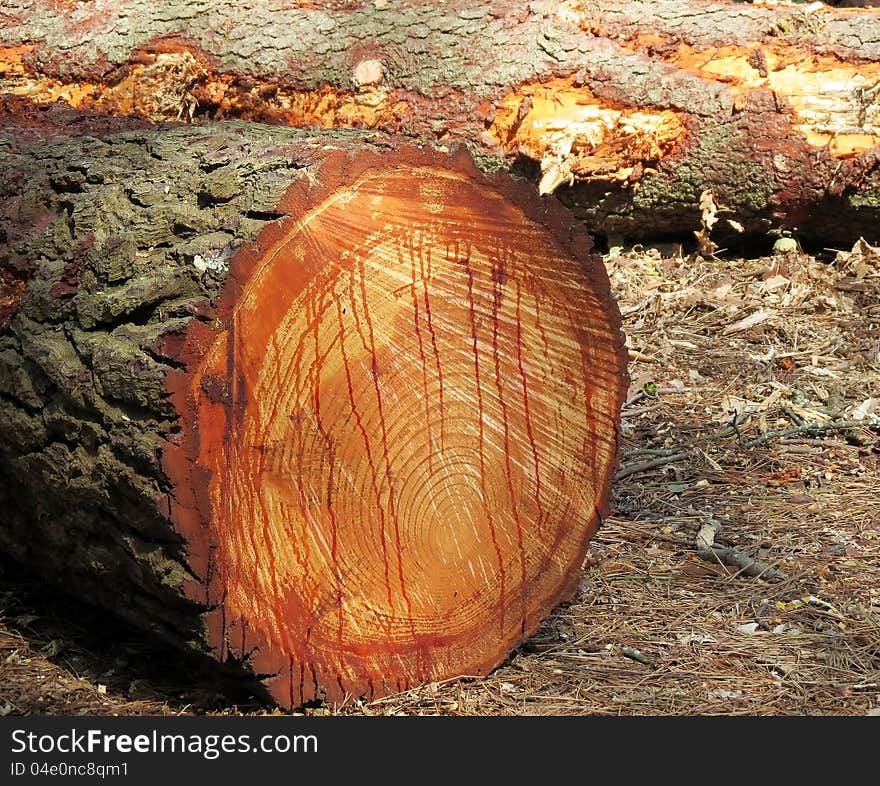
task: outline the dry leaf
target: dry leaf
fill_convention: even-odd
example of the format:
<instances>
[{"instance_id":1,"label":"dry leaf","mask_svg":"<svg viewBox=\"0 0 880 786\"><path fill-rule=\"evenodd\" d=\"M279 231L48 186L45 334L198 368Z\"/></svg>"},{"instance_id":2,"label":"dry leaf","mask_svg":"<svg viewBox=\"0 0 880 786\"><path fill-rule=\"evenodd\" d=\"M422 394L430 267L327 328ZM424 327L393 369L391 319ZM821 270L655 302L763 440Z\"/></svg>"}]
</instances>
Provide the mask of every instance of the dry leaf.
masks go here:
<instances>
[{"instance_id":1,"label":"dry leaf","mask_svg":"<svg viewBox=\"0 0 880 786\"><path fill-rule=\"evenodd\" d=\"M863 420L869 416L880 402L880 399L869 397L851 412L849 417L854 420Z\"/></svg>"},{"instance_id":2,"label":"dry leaf","mask_svg":"<svg viewBox=\"0 0 880 786\"><path fill-rule=\"evenodd\" d=\"M789 284L790 280L784 276L780 275L774 275L764 281L762 285L763 289L768 292L781 288Z\"/></svg>"},{"instance_id":3,"label":"dry leaf","mask_svg":"<svg viewBox=\"0 0 880 786\"><path fill-rule=\"evenodd\" d=\"M714 196L711 190L704 190L700 196L699 206L701 211L701 220L705 229L710 231L718 221L717 217L718 207L714 199Z\"/></svg>"}]
</instances>

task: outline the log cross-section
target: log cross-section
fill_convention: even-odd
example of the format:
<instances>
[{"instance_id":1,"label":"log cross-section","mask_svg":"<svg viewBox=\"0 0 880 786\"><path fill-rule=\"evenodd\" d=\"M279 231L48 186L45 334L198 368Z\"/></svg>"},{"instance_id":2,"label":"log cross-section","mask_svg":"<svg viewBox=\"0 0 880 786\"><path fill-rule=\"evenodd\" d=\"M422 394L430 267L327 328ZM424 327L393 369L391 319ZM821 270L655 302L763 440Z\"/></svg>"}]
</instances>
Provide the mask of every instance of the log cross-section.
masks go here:
<instances>
[{"instance_id":1,"label":"log cross-section","mask_svg":"<svg viewBox=\"0 0 880 786\"><path fill-rule=\"evenodd\" d=\"M220 125L209 129L139 131L106 139L106 156L117 146L144 168L126 178L127 204L110 203L112 168L72 140L60 166L87 173L74 187L54 170L43 195L36 175L27 200L61 191L72 239L48 231L43 243L19 227L9 237L51 260L76 247L74 262L28 267L12 246L10 255L28 286L1 347L7 372L0 416L40 425L61 413L78 424L60 442L40 435L26 448L3 442L0 468L7 479L32 492L51 488L59 508L42 501L39 515L22 504L4 545L19 557L69 580L67 585L111 606L135 594L140 617L160 592L174 595L177 610L162 609L164 637L243 664L261 676L277 700L291 707L315 699L375 696L448 677L484 673L500 663L577 585L586 545L602 519L615 466L625 360L617 312L600 259L589 255L590 238L553 199L539 198L527 182L481 175L465 153L434 153L349 134L311 136L280 129ZM129 538L100 523L122 519L116 485L129 487L136 473L168 542L183 541L182 551L143 559ZM100 571L77 552L38 561L39 550L11 546L27 532L32 545L58 527L84 530L110 554ZM230 255L229 232L242 233L233 209L250 191L283 184L273 157L287 161L285 188L268 209L248 211L264 223L259 234ZM45 450L71 454L87 469L106 441L126 468L66 485ZM129 226L135 239L119 269L153 252L169 266L161 282L107 271L104 248L117 249ZM146 218L168 190L195 214L173 220L159 250ZM112 424L155 438L157 463L151 468L126 457ZM178 307L157 301L157 289L183 278L205 295ZM110 490L94 495L96 510L63 517L82 485L101 483ZM38 171L39 143L11 166ZM127 357L113 342L134 340L148 347ZM105 571L118 552L139 569ZM70 372L51 372L52 353L68 360ZM113 219L83 211L112 204ZM175 192L195 180L198 194ZM91 591L103 569L104 593ZM170 169L178 181L155 183ZM169 575L171 554L182 568Z\"/></svg>"},{"instance_id":2,"label":"log cross-section","mask_svg":"<svg viewBox=\"0 0 880 786\"><path fill-rule=\"evenodd\" d=\"M206 589L222 606L220 641L259 643L258 671L288 673L291 701L397 689L446 675L481 673L493 666L571 589L613 460L619 365L604 299L583 269L543 225L531 221L498 192L455 170L408 163L403 155L394 165L370 170L339 187L338 175L320 175L335 187L319 198L311 190L295 189L283 202L291 217L266 231L257 245L237 257L236 286L224 300L219 328L192 375L185 375L189 433L199 438L195 464L171 458L167 464L178 485L197 485L207 475L209 507L195 518L212 524L203 534L215 541L216 581Z\"/></svg>"}]
</instances>

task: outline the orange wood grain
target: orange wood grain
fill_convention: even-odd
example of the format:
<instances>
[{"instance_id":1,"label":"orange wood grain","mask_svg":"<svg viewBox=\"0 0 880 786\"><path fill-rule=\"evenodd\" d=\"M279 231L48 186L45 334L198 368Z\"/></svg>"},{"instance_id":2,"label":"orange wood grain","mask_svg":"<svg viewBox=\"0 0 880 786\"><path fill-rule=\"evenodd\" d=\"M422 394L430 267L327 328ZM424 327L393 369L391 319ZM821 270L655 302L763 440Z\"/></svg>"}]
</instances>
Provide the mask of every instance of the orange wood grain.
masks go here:
<instances>
[{"instance_id":1,"label":"orange wood grain","mask_svg":"<svg viewBox=\"0 0 880 786\"><path fill-rule=\"evenodd\" d=\"M498 664L576 584L586 544L598 525L617 458L617 422L623 388L623 358L617 313L599 262L586 256L587 237L568 238L558 206L549 211L533 196L512 200L513 181L492 185L462 161L435 160L414 151L385 162L328 160L317 185L294 185L283 204L287 216L240 255L214 327L190 335L191 371L174 390L189 416L182 449L168 452L169 473L188 490L178 496L177 521L201 559L203 584L193 589L218 608L212 616L218 652L251 657L257 672L276 674L271 691L284 703L380 694L451 676L483 673Z\"/></svg>"}]
</instances>

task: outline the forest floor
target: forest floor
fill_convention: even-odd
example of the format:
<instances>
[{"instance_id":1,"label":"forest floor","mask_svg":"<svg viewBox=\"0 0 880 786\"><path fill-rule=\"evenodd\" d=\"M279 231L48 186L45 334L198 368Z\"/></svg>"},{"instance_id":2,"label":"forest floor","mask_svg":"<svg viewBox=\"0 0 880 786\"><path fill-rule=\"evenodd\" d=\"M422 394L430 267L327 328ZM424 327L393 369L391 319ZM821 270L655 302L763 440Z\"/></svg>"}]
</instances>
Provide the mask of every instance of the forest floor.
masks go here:
<instances>
[{"instance_id":1,"label":"forest floor","mask_svg":"<svg viewBox=\"0 0 880 786\"><path fill-rule=\"evenodd\" d=\"M337 707L314 707L307 714L419 714L880 715L880 250L860 244L852 252L823 254L822 261L797 251L762 258L686 259L672 249L640 248L604 258L624 317L631 357L631 387L623 415L624 457L614 496L614 511L590 546L579 593L490 676L436 684L369 703L354 700ZM0 575L0 714L106 715L274 712L245 692L231 699L171 654L157 652L93 612L38 590L8 571Z\"/></svg>"}]
</instances>

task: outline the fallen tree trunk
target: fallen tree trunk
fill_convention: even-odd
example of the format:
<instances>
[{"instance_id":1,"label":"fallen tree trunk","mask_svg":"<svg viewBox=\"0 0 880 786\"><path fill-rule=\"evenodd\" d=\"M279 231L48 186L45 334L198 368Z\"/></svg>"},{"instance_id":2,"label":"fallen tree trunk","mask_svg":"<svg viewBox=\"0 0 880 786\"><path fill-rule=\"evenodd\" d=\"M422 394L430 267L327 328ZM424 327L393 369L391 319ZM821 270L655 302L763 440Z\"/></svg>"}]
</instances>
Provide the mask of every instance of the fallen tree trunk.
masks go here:
<instances>
[{"instance_id":1,"label":"fallen tree trunk","mask_svg":"<svg viewBox=\"0 0 880 786\"><path fill-rule=\"evenodd\" d=\"M589 256L589 238L557 203L539 199L526 181L480 175L467 156L400 147L384 137L353 132L307 132L242 123L103 131L92 137L59 135L78 118L56 109L0 131L0 297L4 326L0 331L0 547L52 580L178 646L239 662L263 678L280 704L386 693L436 679L491 670L577 587L584 551L608 502L625 374L619 318L600 259Z\"/></svg>"},{"instance_id":2,"label":"fallen tree trunk","mask_svg":"<svg viewBox=\"0 0 880 786\"><path fill-rule=\"evenodd\" d=\"M700 195L708 189L723 208L715 235L797 227L801 237L828 244L880 238L880 15L874 10L803 6L754 6L728 2L600 0L586 3L549 0L480 3L458 0L438 6L398 0L345 3L231 3L221 0L194 3L92 0L58 14L55 0L7 3L0 39L4 89L40 101L66 100L74 105L111 113L139 113L155 119L235 117L295 125L356 126L394 130L441 142L467 141L485 168L507 164L521 155L540 164L536 177L543 192L555 191L583 217L592 232L636 239L684 233L700 228Z\"/></svg>"}]
</instances>

